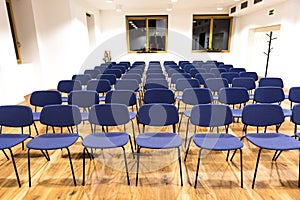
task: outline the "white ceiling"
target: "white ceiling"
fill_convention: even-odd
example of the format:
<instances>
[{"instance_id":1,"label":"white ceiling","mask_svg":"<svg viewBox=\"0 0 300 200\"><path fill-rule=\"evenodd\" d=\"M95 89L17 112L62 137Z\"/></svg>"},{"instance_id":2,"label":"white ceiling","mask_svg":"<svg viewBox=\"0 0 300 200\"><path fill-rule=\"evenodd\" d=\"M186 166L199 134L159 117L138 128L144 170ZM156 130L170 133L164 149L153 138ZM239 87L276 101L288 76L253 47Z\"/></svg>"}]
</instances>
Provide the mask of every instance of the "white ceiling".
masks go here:
<instances>
[{"instance_id":1,"label":"white ceiling","mask_svg":"<svg viewBox=\"0 0 300 200\"><path fill-rule=\"evenodd\" d=\"M117 5L121 5L123 10L137 10L160 9L166 9L170 3L172 6L174 10L181 9L193 9L197 8L206 9L217 9L217 7L223 7L224 11L228 11L229 8L237 3L237 1L233 0L177 0L177 2L176 3L172 3L171 0L115 0L111 3L107 3L106 0L86 0L90 5L99 10L115 10Z\"/></svg>"}]
</instances>

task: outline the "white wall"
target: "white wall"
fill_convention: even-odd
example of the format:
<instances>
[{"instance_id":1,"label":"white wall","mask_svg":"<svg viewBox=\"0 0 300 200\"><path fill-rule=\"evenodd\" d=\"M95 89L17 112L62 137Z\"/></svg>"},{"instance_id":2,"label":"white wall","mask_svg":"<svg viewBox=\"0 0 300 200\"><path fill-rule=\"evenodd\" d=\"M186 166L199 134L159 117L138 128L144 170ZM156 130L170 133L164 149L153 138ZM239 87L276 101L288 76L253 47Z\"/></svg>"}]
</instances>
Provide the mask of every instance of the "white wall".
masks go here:
<instances>
[{"instance_id":1,"label":"white wall","mask_svg":"<svg viewBox=\"0 0 300 200\"><path fill-rule=\"evenodd\" d=\"M286 87L299 86L300 84L297 71L298 71L297 61L299 56L299 50L300 40L298 36L300 31L300 14L298 11L300 4L300 0L289 0L281 4L258 11L235 19L236 23L236 29L234 30L233 37L235 41L233 43L233 61L235 65L246 67L248 71L256 71L258 66L249 66L251 52L254 47L253 29L263 27L277 25L281 25L280 32L278 37L279 43L276 47L277 48L270 57L271 61L268 72L268 76L281 77L283 78ZM271 16L268 15L270 9L275 9L275 14ZM264 76L264 74L260 74L258 75ZM267 42L266 44L266 50L267 48ZM266 66L260 66L264 68Z\"/></svg>"}]
</instances>

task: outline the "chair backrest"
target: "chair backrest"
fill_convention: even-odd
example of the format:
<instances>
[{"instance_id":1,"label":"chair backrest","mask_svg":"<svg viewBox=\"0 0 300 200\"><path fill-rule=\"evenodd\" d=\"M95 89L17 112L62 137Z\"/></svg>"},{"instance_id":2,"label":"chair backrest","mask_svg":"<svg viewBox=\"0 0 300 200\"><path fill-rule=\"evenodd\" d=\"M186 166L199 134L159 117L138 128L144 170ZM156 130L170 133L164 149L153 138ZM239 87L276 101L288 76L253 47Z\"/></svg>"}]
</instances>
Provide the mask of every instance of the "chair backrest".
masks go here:
<instances>
[{"instance_id":1,"label":"chair backrest","mask_svg":"<svg viewBox=\"0 0 300 200\"><path fill-rule=\"evenodd\" d=\"M84 74L89 74L90 75L92 79L96 79L97 75L100 74L100 71L95 69L88 69L84 71Z\"/></svg>"},{"instance_id":2,"label":"chair backrest","mask_svg":"<svg viewBox=\"0 0 300 200\"><path fill-rule=\"evenodd\" d=\"M87 90L93 90L98 92L96 93L104 93L110 91L111 89L110 81L105 79L98 79L96 80L92 80L88 81L87 86Z\"/></svg>"},{"instance_id":3,"label":"chair backrest","mask_svg":"<svg viewBox=\"0 0 300 200\"><path fill-rule=\"evenodd\" d=\"M234 78L238 78L239 76L239 74L235 72L223 72L222 74L221 72L221 77L226 79L228 83L228 84L232 84L232 82Z\"/></svg>"},{"instance_id":4,"label":"chair backrest","mask_svg":"<svg viewBox=\"0 0 300 200\"><path fill-rule=\"evenodd\" d=\"M156 69L158 68L154 69L149 69L146 71L146 75L153 73L156 73L163 74L163 73L162 69Z\"/></svg>"},{"instance_id":5,"label":"chair backrest","mask_svg":"<svg viewBox=\"0 0 300 200\"><path fill-rule=\"evenodd\" d=\"M103 80L101 79L109 80L110 81L110 85L114 85L116 83L116 79L117 79L116 75L112 74L99 74L97 77L97 79Z\"/></svg>"},{"instance_id":6,"label":"chair backrest","mask_svg":"<svg viewBox=\"0 0 300 200\"><path fill-rule=\"evenodd\" d=\"M94 69L99 71L99 74L103 74L104 72L107 68L107 66L95 66Z\"/></svg>"},{"instance_id":7,"label":"chair backrest","mask_svg":"<svg viewBox=\"0 0 300 200\"><path fill-rule=\"evenodd\" d=\"M206 79L211 78L215 78L214 74L210 73L198 73L194 76L196 77L194 78L198 80L200 85L205 85Z\"/></svg>"},{"instance_id":8,"label":"chair backrest","mask_svg":"<svg viewBox=\"0 0 300 200\"><path fill-rule=\"evenodd\" d=\"M128 70L126 74L133 74L131 73L135 74L139 74L142 78L143 74L143 70L140 68L132 68L134 69L130 69L129 72Z\"/></svg>"},{"instance_id":9,"label":"chair backrest","mask_svg":"<svg viewBox=\"0 0 300 200\"><path fill-rule=\"evenodd\" d=\"M210 72L210 69L215 68L217 68L216 64L212 62L210 63L205 63L200 66L205 69L206 69L207 72Z\"/></svg>"},{"instance_id":10,"label":"chair backrest","mask_svg":"<svg viewBox=\"0 0 300 200\"><path fill-rule=\"evenodd\" d=\"M215 76L216 77L220 78L221 77L221 73L227 72L228 71L224 68L211 68L209 72L209 73L213 73Z\"/></svg>"},{"instance_id":11,"label":"chair backrest","mask_svg":"<svg viewBox=\"0 0 300 200\"><path fill-rule=\"evenodd\" d=\"M142 78L140 74L131 73L127 73L122 76L123 81L125 79L133 79L137 80L140 85L142 82Z\"/></svg>"},{"instance_id":12,"label":"chair backrest","mask_svg":"<svg viewBox=\"0 0 300 200\"><path fill-rule=\"evenodd\" d=\"M40 121L40 122L45 125L49 126L60 127L68 127L80 124L81 122L81 114L78 106L74 105L48 105L44 107L43 108L41 112Z\"/></svg>"},{"instance_id":13,"label":"chair backrest","mask_svg":"<svg viewBox=\"0 0 300 200\"><path fill-rule=\"evenodd\" d=\"M111 69L119 69L123 75L126 71L126 66L125 66L121 64L116 64L112 65Z\"/></svg>"},{"instance_id":14,"label":"chair backrest","mask_svg":"<svg viewBox=\"0 0 300 200\"><path fill-rule=\"evenodd\" d=\"M130 120L129 112L127 106L126 106L122 104L112 103L109 103L105 104L100 104L94 105L91 109L89 113L89 120L91 124L99 125L104 126L113 126L125 124L129 122Z\"/></svg>"},{"instance_id":15,"label":"chair backrest","mask_svg":"<svg viewBox=\"0 0 300 200\"><path fill-rule=\"evenodd\" d=\"M144 100L143 98L144 104L157 103L162 103L173 104L175 101L175 96L172 90L159 88L154 88L156 89L148 89L144 94Z\"/></svg>"},{"instance_id":16,"label":"chair backrest","mask_svg":"<svg viewBox=\"0 0 300 200\"><path fill-rule=\"evenodd\" d=\"M31 94L30 99L30 104L34 106L43 107L47 105L57 104L61 104L62 102L61 96L60 92L52 90L38 90L40 91L35 91Z\"/></svg>"},{"instance_id":17,"label":"chair backrest","mask_svg":"<svg viewBox=\"0 0 300 200\"><path fill-rule=\"evenodd\" d=\"M278 103L282 102L285 98L284 92L282 88L280 87L271 87L273 86L267 87L268 86L264 87L257 87L254 92L254 101L260 103Z\"/></svg>"},{"instance_id":18,"label":"chair backrest","mask_svg":"<svg viewBox=\"0 0 300 200\"><path fill-rule=\"evenodd\" d=\"M256 81L258 80L258 76L256 72L240 72L239 75L241 77L253 78L255 82Z\"/></svg>"},{"instance_id":19,"label":"chair backrest","mask_svg":"<svg viewBox=\"0 0 300 200\"><path fill-rule=\"evenodd\" d=\"M183 68L186 73L190 73L190 70L195 68L193 64L187 63L189 64L184 65L184 68Z\"/></svg>"},{"instance_id":20,"label":"chair backrest","mask_svg":"<svg viewBox=\"0 0 300 200\"><path fill-rule=\"evenodd\" d=\"M161 79L165 79L166 78L164 74L162 73L149 73L147 74L146 75L146 79L157 78Z\"/></svg>"},{"instance_id":21,"label":"chair backrest","mask_svg":"<svg viewBox=\"0 0 300 200\"><path fill-rule=\"evenodd\" d=\"M181 79L177 79L175 87L176 91L182 91L186 88L199 88L200 86L199 81L197 79L185 78L179 78Z\"/></svg>"},{"instance_id":22,"label":"chair backrest","mask_svg":"<svg viewBox=\"0 0 300 200\"><path fill-rule=\"evenodd\" d=\"M244 68L231 68L230 67L229 72L234 72L238 73L242 72L246 72L246 69Z\"/></svg>"},{"instance_id":23,"label":"chair backrest","mask_svg":"<svg viewBox=\"0 0 300 200\"><path fill-rule=\"evenodd\" d=\"M105 97L105 103L114 103L123 104L127 106L132 106L137 104L137 100L135 92L131 90L114 90L107 92L107 93Z\"/></svg>"},{"instance_id":24,"label":"chair backrest","mask_svg":"<svg viewBox=\"0 0 300 200\"><path fill-rule=\"evenodd\" d=\"M120 79L122 80L117 80L117 81L115 85L115 89L118 90L127 90L138 91L139 89L139 84L137 80L133 79Z\"/></svg>"},{"instance_id":25,"label":"chair backrest","mask_svg":"<svg viewBox=\"0 0 300 200\"><path fill-rule=\"evenodd\" d=\"M265 78L261 78L259 81L259 87L272 86L276 87L280 87L282 88L284 87L283 80L281 78L273 77L269 77Z\"/></svg>"},{"instance_id":26,"label":"chair backrest","mask_svg":"<svg viewBox=\"0 0 300 200\"><path fill-rule=\"evenodd\" d=\"M289 99L291 103L291 108L292 106L292 104L295 103L300 103L300 87L291 87L289 91L288 99Z\"/></svg>"},{"instance_id":27,"label":"chair backrest","mask_svg":"<svg viewBox=\"0 0 300 200\"><path fill-rule=\"evenodd\" d=\"M195 78L196 74L198 73L202 74L200 73L206 73L206 70L202 68L194 68L190 69L190 72L191 76Z\"/></svg>"},{"instance_id":28,"label":"chair backrest","mask_svg":"<svg viewBox=\"0 0 300 200\"><path fill-rule=\"evenodd\" d=\"M298 105L294 105L292 111L291 121L296 125L299 125L300 123L300 104L296 104ZM297 131L295 128L295 132Z\"/></svg>"},{"instance_id":29,"label":"chair backrest","mask_svg":"<svg viewBox=\"0 0 300 200\"><path fill-rule=\"evenodd\" d=\"M158 79L154 78L152 79L147 79L145 84L144 87L145 90L159 88L164 89L168 89L168 81L165 79Z\"/></svg>"},{"instance_id":30,"label":"chair backrest","mask_svg":"<svg viewBox=\"0 0 300 200\"><path fill-rule=\"evenodd\" d=\"M156 126L162 126L173 125L173 132L175 128L174 126L178 123L179 120L178 111L175 105L169 104L143 104L139 109L137 116L138 123L145 125Z\"/></svg>"},{"instance_id":31,"label":"chair backrest","mask_svg":"<svg viewBox=\"0 0 300 200\"><path fill-rule=\"evenodd\" d=\"M111 69L113 68L105 70L103 74L112 74L116 76L116 78L121 78L122 74L122 71L119 69Z\"/></svg>"},{"instance_id":32,"label":"chair backrest","mask_svg":"<svg viewBox=\"0 0 300 200\"><path fill-rule=\"evenodd\" d=\"M64 93L68 93L72 91L73 90L81 90L82 88L81 82L77 80L63 80L59 81L57 86L57 90Z\"/></svg>"},{"instance_id":33,"label":"chair backrest","mask_svg":"<svg viewBox=\"0 0 300 200\"><path fill-rule=\"evenodd\" d=\"M87 85L87 82L92 79L91 75L89 74L76 74L72 76L72 80L76 80L80 81L81 85Z\"/></svg>"},{"instance_id":34,"label":"chair backrest","mask_svg":"<svg viewBox=\"0 0 300 200\"><path fill-rule=\"evenodd\" d=\"M182 95L182 101L186 104L192 105L203 104L207 104L211 103L213 99L211 91L209 88L185 88Z\"/></svg>"},{"instance_id":35,"label":"chair backrest","mask_svg":"<svg viewBox=\"0 0 300 200\"><path fill-rule=\"evenodd\" d=\"M171 80L171 84L176 84L176 81L181 78L191 78L191 75L187 73L174 73L173 75L172 73Z\"/></svg>"},{"instance_id":36,"label":"chair backrest","mask_svg":"<svg viewBox=\"0 0 300 200\"><path fill-rule=\"evenodd\" d=\"M227 126L233 122L233 118L231 109L227 105L217 104L201 104L193 106L190 119L191 123L197 126L210 127L217 127L222 126L229 127ZM226 127L226 132L227 132L227 128Z\"/></svg>"},{"instance_id":37,"label":"chair backrest","mask_svg":"<svg viewBox=\"0 0 300 200\"><path fill-rule=\"evenodd\" d=\"M217 66L220 68L225 68L227 71L228 73L232 67L233 69L233 65L231 64L221 64Z\"/></svg>"},{"instance_id":38,"label":"chair backrest","mask_svg":"<svg viewBox=\"0 0 300 200\"><path fill-rule=\"evenodd\" d=\"M206 88L210 88L213 92L218 92L221 88L228 87L228 83L226 79L222 78L207 78L205 82L205 86Z\"/></svg>"},{"instance_id":39,"label":"chair backrest","mask_svg":"<svg viewBox=\"0 0 300 200\"><path fill-rule=\"evenodd\" d=\"M99 97L98 93L94 90L81 90L77 91L72 91L68 96L68 104L71 105L76 105L79 107L84 108L88 108L96 104L99 104Z\"/></svg>"},{"instance_id":40,"label":"chair backrest","mask_svg":"<svg viewBox=\"0 0 300 200\"><path fill-rule=\"evenodd\" d=\"M255 126L260 127L260 126L264 127L265 126L278 125L284 122L284 114L282 109L279 105L273 104L248 104L243 108L242 115L242 122L247 126Z\"/></svg>"},{"instance_id":41,"label":"chair backrest","mask_svg":"<svg viewBox=\"0 0 300 200\"><path fill-rule=\"evenodd\" d=\"M240 87L234 87L232 88L221 88L218 93L218 101L222 103L232 105L237 104L241 104L245 103L249 101L249 95L247 89Z\"/></svg>"},{"instance_id":42,"label":"chair backrest","mask_svg":"<svg viewBox=\"0 0 300 200\"><path fill-rule=\"evenodd\" d=\"M232 81L232 87L243 87L247 89L248 90L252 90L256 88L255 80L253 78L247 77L240 77L238 78L234 78Z\"/></svg>"},{"instance_id":43,"label":"chair backrest","mask_svg":"<svg viewBox=\"0 0 300 200\"><path fill-rule=\"evenodd\" d=\"M33 116L31 108L29 106L19 105L2 105L4 106L0 106L0 126L15 127L21 127L30 126L33 122Z\"/></svg>"}]
</instances>

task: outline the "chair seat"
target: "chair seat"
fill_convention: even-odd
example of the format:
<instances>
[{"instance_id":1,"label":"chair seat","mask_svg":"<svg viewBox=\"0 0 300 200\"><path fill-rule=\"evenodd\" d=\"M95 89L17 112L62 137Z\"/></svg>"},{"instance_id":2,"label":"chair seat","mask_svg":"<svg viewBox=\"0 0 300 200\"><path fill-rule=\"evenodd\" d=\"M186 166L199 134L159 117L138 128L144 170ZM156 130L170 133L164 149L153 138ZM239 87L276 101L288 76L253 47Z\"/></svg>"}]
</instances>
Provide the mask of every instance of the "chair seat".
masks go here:
<instances>
[{"instance_id":1,"label":"chair seat","mask_svg":"<svg viewBox=\"0 0 300 200\"><path fill-rule=\"evenodd\" d=\"M261 148L272 150L289 150L300 149L300 142L291 137L290 136L279 133L252 133L250 134L246 134L246 136L245 137L253 144Z\"/></svg>"},{"instance_id":2,"label":"chair seat","mask_svg":"<svg viewBox=\"0 0 300 200\"><path fill-rule=\"evenodd\" d=\"M40 114L42 113L38 112L33 112L33 120L35 121L39 121L40 119Z\"/></svg>"},{"instance_id":3,"label":"chair seat","mask_svg":"<svg viewBox=\"0 0 300 200\"><path fill-rule=\"evenodd\" d=\"M288 109L282 109L285 117L291 117L292 115L292 110Z\"/></svg>"},{"instance_id":4,"label":"chair seat","mask_svg":"<svg viewBox=\"0 0 300 200\"><path fill-rule=\"evenodd\" d=\"M232 109L232 113L233 117L240 118L242 118L242 109Z\"/></svg>"},{"instance_id":5,"label":"chair seat","mask_svg":"<svg viewBox=\"0 0 300 200\"><path fill-rule=\"evenodd\" d=\"M134 119L136 117L136 113L134 112L129 112L130 118L130 120Z\"/></svg>"},{"instance_id":6,"label":"chair seat","mask_svg":"<svg viewBox=\"0 0 300 200\"><path fill-rule=\"evenodd\" d=\"M183 114L187 117L190 118L191 116L191 110L184 110Z\"/></svg>"},{"instance_id":7,"label":"chair seat","mask_svg":"<svg viewBox=\"0 0 300 200\"><path fill-rule=\"evenodd\" d=\"M13 147L17 145L22 142L28 138L29 138L29 134L0 134L0 149L5 149Z\"/></svg>"},{"instance_id":8,"label":"chair seat","mask_svg":"<svg viewBox=\"0 0 300 200\"><path fill-rule=\"evenodd\" d=\"M162 132L164 133L158 132L150 132L148 133L143 133L139 135L138 136L136 139L136 144L143 148L159 149L163 149L174 148L178 147L182 144L182 140L180 136L178 134L174 133Z\"/></svg>"},{"instance_id":9,"label":"chair seat","mask_svg":"<svg viewBox=\"0 0 300 200\"><path fill-rule=\"evenodd\" d=\"M127 144L129 137L129 136L127 133L123 132L112 132L106 133L102 132L98 132L89 135L84 138L82 142L82 145L89 148L103 148L101 149L108 148L114 148L123 146Z\"/></svg>"},{"instance_id":10,"label":"chair seat","mask_svg":"<svg viewBox=\"0 0 300 200\"><path fill-rule=\"evenodd\" d=\"M69 147L70 146L76 142L79 136L76 134L62 133L64 134L46 134L40 135L29 141L26 146L30 149L43 150L51 150Z\"/></svg>"},{"instance_id":11,"label":"chair seat","mask_svg":"<svg viewBox=\"0 0 300 200\"><path fill-rule=\"evenodd\" d=\"M87 112L81 112L81 117L82 121L88 121L89 117L89 113Z\"/></svg>"},{"instance_id":12,"label":"chair seat","mask_svg":"<svg viewBox=\"0 0 300 200\"><path fill-rule=\"evenodd\" d=\"M201 148L206 149L222 151L227 150L232 150L239 149L243 147L243 143L236 137L230 134L223 133L225 134L220 133L220 134L209 133L207 134L195 134L193 140L196 145Z\"/></svg>"}]
</instances>

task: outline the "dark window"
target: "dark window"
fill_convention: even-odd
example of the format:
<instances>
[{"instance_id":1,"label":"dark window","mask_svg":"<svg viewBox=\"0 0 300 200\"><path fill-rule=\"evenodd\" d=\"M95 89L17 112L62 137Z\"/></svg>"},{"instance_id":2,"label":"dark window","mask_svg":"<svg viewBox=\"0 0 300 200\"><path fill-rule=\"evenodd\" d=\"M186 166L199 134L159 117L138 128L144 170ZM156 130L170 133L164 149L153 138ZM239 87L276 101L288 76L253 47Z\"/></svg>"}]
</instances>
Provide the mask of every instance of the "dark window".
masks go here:
<instances>
[{"instance_id":1,"label":"dark window","mask_svg":"<svg viewBox=\"0 0 300 200\"><path fill-rule=\"evenodd\" d=\"M244 1L246 2L241 3L241 9L247 8L248 4L248 1Z\"/></svg>"},{"instance_id":2,"label":"dark window","mask_svg":"<svg viewBox=\"0 0 300 200\"><path fill-rule=\"evenodd\" d=\"M235 13L236 11L236 7L232 7L230 11L230 13Z\"/></svg>"}]
</instances>

